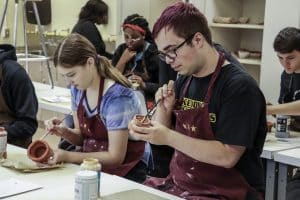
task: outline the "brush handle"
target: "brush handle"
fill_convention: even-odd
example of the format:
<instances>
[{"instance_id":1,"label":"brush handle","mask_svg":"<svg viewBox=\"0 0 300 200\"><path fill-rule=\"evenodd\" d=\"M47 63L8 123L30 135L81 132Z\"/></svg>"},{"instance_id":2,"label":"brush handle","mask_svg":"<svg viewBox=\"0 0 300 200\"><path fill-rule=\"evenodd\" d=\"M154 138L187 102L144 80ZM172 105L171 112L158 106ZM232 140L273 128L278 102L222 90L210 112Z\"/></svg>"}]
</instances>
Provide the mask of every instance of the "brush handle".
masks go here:
<instances>
[{"instance_id":1,"label":"brush handle","mask_svg":"<svg viewBox=\"0 0 300 200\"><path fill-rule=\"evenodd\" d=\"M59 121L60 122L56 125L60 125L67 117L67 116L72 114L72 112L68 113L70 114L65 115L65 117ZM45 139L50 132L51 131L47 131L39 140L41 140Z\"/></svg>"},{"instance_id":2,"label":"brush handle","mask_svg":"<svg viewBox=\"0 0 300 200\"><path fill-rule=\"evenodd\" d=\"M152 113L152 111L156 108L159 103L160 103L161 99L159 99L147 113L143 119L142 121L143 123L146 119L146 118L150 116L150 113Z\"/></svg>"}]
</instances>

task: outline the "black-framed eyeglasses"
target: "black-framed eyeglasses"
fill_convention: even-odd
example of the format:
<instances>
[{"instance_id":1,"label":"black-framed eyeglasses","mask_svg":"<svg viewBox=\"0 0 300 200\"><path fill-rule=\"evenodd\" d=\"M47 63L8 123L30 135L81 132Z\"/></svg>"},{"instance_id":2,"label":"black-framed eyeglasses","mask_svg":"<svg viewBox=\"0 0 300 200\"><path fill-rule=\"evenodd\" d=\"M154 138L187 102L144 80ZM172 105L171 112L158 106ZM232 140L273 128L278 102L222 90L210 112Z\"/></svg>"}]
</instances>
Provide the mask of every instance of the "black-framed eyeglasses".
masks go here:
<instances>
[{"instance_id":1,"label":"black-framed eyeglasses","mask_svg":"<svg viewBox=\"0 0 300 200\"><path fill-rule=\"evenodd\" d=\"M195 33L193 34L188 37L181 43L179 45L172 49L167 51L166 53L158 51L158 56L162 61L166 62L166 57L168 57L172 62L176 59L177 55L177 50L182 47L185 43L189 41L194 37Z\"/></svg>"}]
</instances>

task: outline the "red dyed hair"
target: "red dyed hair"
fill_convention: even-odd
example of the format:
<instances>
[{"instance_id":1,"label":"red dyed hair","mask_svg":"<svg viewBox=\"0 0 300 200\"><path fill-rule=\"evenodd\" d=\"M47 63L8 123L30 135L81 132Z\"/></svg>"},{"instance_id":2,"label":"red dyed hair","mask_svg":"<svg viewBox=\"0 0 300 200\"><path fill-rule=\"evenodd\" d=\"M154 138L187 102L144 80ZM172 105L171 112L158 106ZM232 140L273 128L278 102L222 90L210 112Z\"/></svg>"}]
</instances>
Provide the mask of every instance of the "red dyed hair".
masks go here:
<instances>
[{"instance_id":1,"label":"red dyed hair","mask_svg":"<svg viewBox=\"0 0 300 200\"><path fill-rule=\"evenodd\" d=\"M196 32L200 32L204 37L209 44L212 45L211 33L209 29L206 17L193 5L189 3L179 2L169 6L164 10L159 18L154 25L152 34L153 38L156 38L159 32L164 28L168 30L173 29L174 33L178 36L183 38L187 38Z\"/></svg>"}]
</instances>

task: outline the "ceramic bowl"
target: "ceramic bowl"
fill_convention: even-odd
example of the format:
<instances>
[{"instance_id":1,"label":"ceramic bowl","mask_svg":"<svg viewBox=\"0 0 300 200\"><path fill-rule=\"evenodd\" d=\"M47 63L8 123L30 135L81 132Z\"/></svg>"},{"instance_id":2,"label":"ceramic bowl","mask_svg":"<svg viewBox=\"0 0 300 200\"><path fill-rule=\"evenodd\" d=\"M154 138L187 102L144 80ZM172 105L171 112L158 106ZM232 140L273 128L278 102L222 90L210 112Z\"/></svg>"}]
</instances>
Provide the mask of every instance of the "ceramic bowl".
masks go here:
<instances>
[{"instance_id":1,"label":"ceramic bowl","mask_svg":"<svg viewBox=\"0 0 300 200\"><path fill-rule=\"evenodd\" d=\"M47 142L40 140L36 140L30 144L27 150L27 154L30 159L36 162L42 163L46 163L51 156L53 156L53 150L52 150Z\"/></svg>"}]
</instances>

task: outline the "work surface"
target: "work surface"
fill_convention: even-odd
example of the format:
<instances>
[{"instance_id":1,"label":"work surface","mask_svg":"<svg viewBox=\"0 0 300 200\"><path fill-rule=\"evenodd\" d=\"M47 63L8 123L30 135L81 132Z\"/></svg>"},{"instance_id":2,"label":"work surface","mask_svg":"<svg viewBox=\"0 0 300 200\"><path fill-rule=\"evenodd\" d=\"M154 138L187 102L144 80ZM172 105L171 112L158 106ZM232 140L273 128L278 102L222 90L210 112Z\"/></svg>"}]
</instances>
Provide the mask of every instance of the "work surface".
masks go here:
<instances>
[{"instance_id":1,"label":"work surface","mask_svg":"<svg viewBox=\"0 0 300 200\"><path fill-rule=\"evenodd\" d=\"M78 165L70 164L64 164L64 167L50 170L46 170L41 172L35 173L23 173L7 168L0 166L0 180L6 180L4 179L14 178L18 180L25 181L42 186L42 188L36 190L13 196L7 198L5 199L28 200L40 199L47 200L59 199L62 200L69 200L74 199L74 194L75 174L80 170ZM163 198L175 200L180 198L174 196L137 183L128 180L117 176L101 173L101 196L112 194L119 192L133 189L137 189L145 191ZM26 150L8 144L8 158L12 158L17 155L24 154L26 157Z\"/></svg>"}]
</instances>

